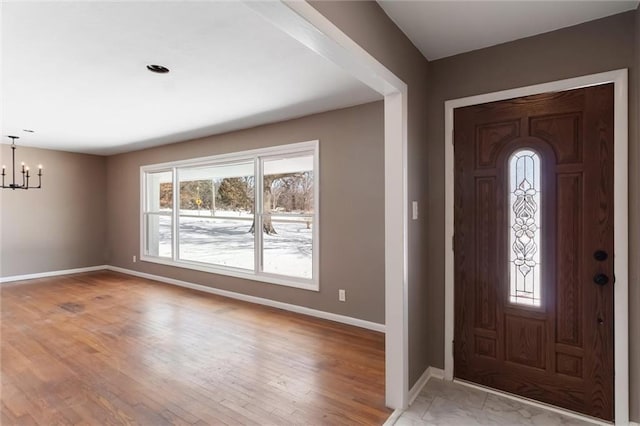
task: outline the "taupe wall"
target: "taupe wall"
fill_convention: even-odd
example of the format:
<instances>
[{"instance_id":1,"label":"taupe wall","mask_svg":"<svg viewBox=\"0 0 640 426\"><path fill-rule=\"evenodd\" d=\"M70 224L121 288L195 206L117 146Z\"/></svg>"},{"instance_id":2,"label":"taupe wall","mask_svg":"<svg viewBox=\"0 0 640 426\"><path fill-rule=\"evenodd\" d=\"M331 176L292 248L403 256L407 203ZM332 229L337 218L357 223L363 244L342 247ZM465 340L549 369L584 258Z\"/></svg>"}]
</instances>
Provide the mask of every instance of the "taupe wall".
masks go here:
<instances>
[{"instance_id":1,"label":"taupe wall","mask_svg":"<svg viewBox=\"0 0 640 426\"><path fill-rule=\"evenodd\" d=\"M0 276L4 277L100 265L104 264L105 236L105 213L106 161L105 157L31 148L17 147L17 163L24 161L34 169L39 163L45 165L43 187L38 190L1 190L0 197ZM11 168L11 146L2 144L0 162Z\"/></svg>"},{"instance_id":2,"label":"taupe wall","mask_svg":"<svg viewBox=\"0 0 640 426\"><path fill-rule=\"evenodd\" d=\"M351 108L323 113L281 123L109 157L107 161L108 188L107 192L109 264L130 269L326 311L384 324L384 118L382 101ZM311 140L320 139L320 292L315 292L145 262L132 263L132 255L139 255L139 231L140 211L139 168L143 165ZM346 289L347 302L338 302L338 292L340 288Z\"/></svg>"},{"instance_id":3,"label":"taupe wall","mask_svg":"<svg viewBox=\"0 0 640 426\"><path fill-rule=\"evenodd\" d=\"M428 212L432 207L432 201L427 198L427 187L428 179L426 167L427 129L426 121L427 95L427 61L418 50L388 17L376 2L348 1L311 1L312 6L330 20L362 47L375 57L408 85L408 186L409 200L418 200L420 207L420 217L417 221L409 220L408 227L409 239L408 243L409 341L409 387L413 385L430 364L429 347L434 343L428 326L429 312L428 287L435 282L427 266L427 230Z\"/></svg>"},{"instance_id":4,"label":"taupe wall","mask_svg":"<svg viewBox=\"0 0 640 426\"><path fill-rule=\"evenodd\" d=\"M640 166L638 135L637 83L638 75L634 54L636 11L625 13L572 27L452 57L430 62L429 77L429 109L427 117L429 132L429 151L427 164L429 188L429 223L428 254L429 270L432 277L429 287L429 302L427 306L430 316L426 326L433 339L428 348L429 364L443 368L444 296L444 185L444 101L474 95L622 68L631 68L631 120L629 155L630 169L630 242L631 278L630 282L631 344L632 391L631 395L633 419L640 420L640 336L639 332L640 316L639 304L640 296L640 253L638 239L640 223L639 195L640 185L638 170Z\"/></svg>"}]
</instances>

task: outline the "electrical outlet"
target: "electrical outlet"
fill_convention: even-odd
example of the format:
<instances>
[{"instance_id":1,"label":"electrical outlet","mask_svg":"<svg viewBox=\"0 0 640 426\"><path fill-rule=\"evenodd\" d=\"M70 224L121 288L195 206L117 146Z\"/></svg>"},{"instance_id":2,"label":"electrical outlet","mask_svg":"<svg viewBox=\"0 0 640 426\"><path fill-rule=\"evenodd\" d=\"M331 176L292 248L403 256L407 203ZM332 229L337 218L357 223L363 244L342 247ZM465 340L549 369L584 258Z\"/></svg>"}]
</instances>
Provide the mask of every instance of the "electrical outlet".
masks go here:
<instances>
[{"instance_id":1,"label":"electrical outlet","mask_svg":"<svg viewBox=\"0 0 640 426\"><path fill-rule=\"evenodd\" d=\"M339 289L339 301L341 302L345 302L346 300L346 291L343 289Z\"/></svg>"},{"instance_id":2,"label":"electrical outlet","mask_svg":"<svg viewBox=\"0 0 640 426\"><path fill-rule=\"evenodd\" d=\"M133 259L132 257L133 263L135 263L137 262L137 258L136 255L133 255Z\"/></svg>"},{"instance_id":3,"label":"electrical outlet","mask_svg":"<svg viewBox=\"0 0 640 426\"><path fill-rule=\"evenodd\" d=\"M417 201L413 201L412 204L412 218L413 220L417 220L418 218L418 203Z\"/></svg>"}]
</instances>

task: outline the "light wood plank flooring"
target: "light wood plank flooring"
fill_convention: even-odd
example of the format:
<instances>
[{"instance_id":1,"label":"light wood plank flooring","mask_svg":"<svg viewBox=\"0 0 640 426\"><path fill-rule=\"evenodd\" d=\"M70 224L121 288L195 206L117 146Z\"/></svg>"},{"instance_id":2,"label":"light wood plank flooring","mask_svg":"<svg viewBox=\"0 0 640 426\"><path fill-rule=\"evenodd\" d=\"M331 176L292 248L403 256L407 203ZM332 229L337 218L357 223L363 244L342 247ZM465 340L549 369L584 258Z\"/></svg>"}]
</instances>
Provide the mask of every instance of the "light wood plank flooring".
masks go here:
<instances>
[{"instance_id":1,"label":"light wood plank flooring","mask_svg":"<svg viewBox=\"0 0 640 426\"><path fill-rule=\"evenodd\" d=\"M392 412L384 407L384 336L379 333L111 272L98 272L1 285L1 425L103 424L192 425L216 424L304 425L382 424Z\"/></svg>"}]
</instances>

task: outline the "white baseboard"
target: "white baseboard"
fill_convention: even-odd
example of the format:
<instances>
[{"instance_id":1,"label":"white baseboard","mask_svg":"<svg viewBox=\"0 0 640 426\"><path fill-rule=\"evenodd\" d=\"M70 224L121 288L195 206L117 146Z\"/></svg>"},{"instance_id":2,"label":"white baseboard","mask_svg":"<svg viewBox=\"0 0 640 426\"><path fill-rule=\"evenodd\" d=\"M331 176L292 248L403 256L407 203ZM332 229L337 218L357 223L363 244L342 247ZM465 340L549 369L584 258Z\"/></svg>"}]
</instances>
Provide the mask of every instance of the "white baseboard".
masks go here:
<instances>
[{"instance_id":1,"label":"white baseboard","mask_svg":"<svg viewBox=\"0 0 640 426\"><path fill-rule=\"evenodd\" d=\"M337 322L384 333L385 331L385 325L338 314L327 312L305 307L253 296L215 288L156 275L136 271L109 265L99 265L88 267L71 269L5 277L0 277L0 283L4 283L41 278L102 270L109 270L175 285L248 302L272 307Z\"/></svg>"},{"instance_id":2,"label":"white baseboard","mask_svg":"<svg viewBox=\"0 0 640 426\"><path fill-rule=\"evenodd\" d=\"M426 384L431 378L443 379L444 375L444 370L433 367L428 367L410 390L408 396L408 405L411 406ZM403 409L395 409L383 424L383 426L393 426L405 410Z\"/></svg>"},{"instance_id":3,"label":"white baseboard","mask_svg":"<svg viewBox=\"0 0 640 426\"><path fill-rule=\"evenodd\" d=\"M629 426L640 426L640 423L635 422L631 421L629 424Z\"/></svg>"},{"instance_id":4,"label":"white baseboard","mask_svg":"<svg viewBox=\"0 0 640 426\"><path fill-rule=\"evenodd\" d=\"M10 276L6 277L0 277L0 283L6 283L10 282L42 278L64 275L74 274L78 273L89 272L108 269L108 265L97 265L97 266L69 269L65 270L51 271L31 274Z\"/></svg>"},{"instance_id":5,"label":"white baseboard","mask_svg":"<svg viewBox=\"0 0 640 426\"><path fill-rule=\"evenodd\" d=\"M106 269L126 274L192 289L226 297L272 307L337 322L384 333L385 331L385 325L342 315L327 312L305 307L272 300L254 296L247 295L188 282L165 277L136 271L113 266L106 266Z\"/></svg>"},{"instance_id":6,"label":"white baseboard","mask_svg":"<svg viewBox=\"0 0 640 426\"><path fill-rule=\"evenodd\" d=\"M410 390L408 396L408 404L411 405L415 400L428 381L432 378L443 379L444 375L444 370L438 368L432 367L428 367Z\"/></svg>"},{"instance_id":7,"label":"white baseboard","mask_svg":"<svg viewBox=\"0 0 640 426\"><path fill-rule=\"evenodd\" d=\"M399 409L395 409L383 424L382 426L393 426L400 417L404 411L404 410Z\"/></svg>"}]
</instances>

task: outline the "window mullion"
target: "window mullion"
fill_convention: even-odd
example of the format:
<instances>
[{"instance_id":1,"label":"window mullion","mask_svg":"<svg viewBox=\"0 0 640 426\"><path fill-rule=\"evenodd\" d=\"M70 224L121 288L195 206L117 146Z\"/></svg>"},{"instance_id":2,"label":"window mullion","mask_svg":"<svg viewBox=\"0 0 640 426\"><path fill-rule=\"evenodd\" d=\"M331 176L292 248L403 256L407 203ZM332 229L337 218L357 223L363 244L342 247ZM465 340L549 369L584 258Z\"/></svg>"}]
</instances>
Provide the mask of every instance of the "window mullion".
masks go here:
<instances>
[{"instance_id":1,"label":"window mullion","mask_svg":"<svg viewBox=\"0 0 640 426\"><path fill-rule=\"evenodd\" d=\"M173 167L172 170L173 188L174 188L172 196L172 257L173 261L177 261L179 258L179 208L180 192L178 171L178 167Z\"/></svg>"},{"instance_id":2,"label":"window mullion","mask_svg":"<svg viewBox=\"0 0 640 426\"><path fill-rule=\"evenodd\" d=\"M255 273L257 274L261 273L263 268L263 231L262 217L263 211L263 185L264 181L263 176L263 166L261 157L256 157L254 164L255 171L254 198L254 221L255 225L254 229Z\"/></svg>"}]
</instances>

